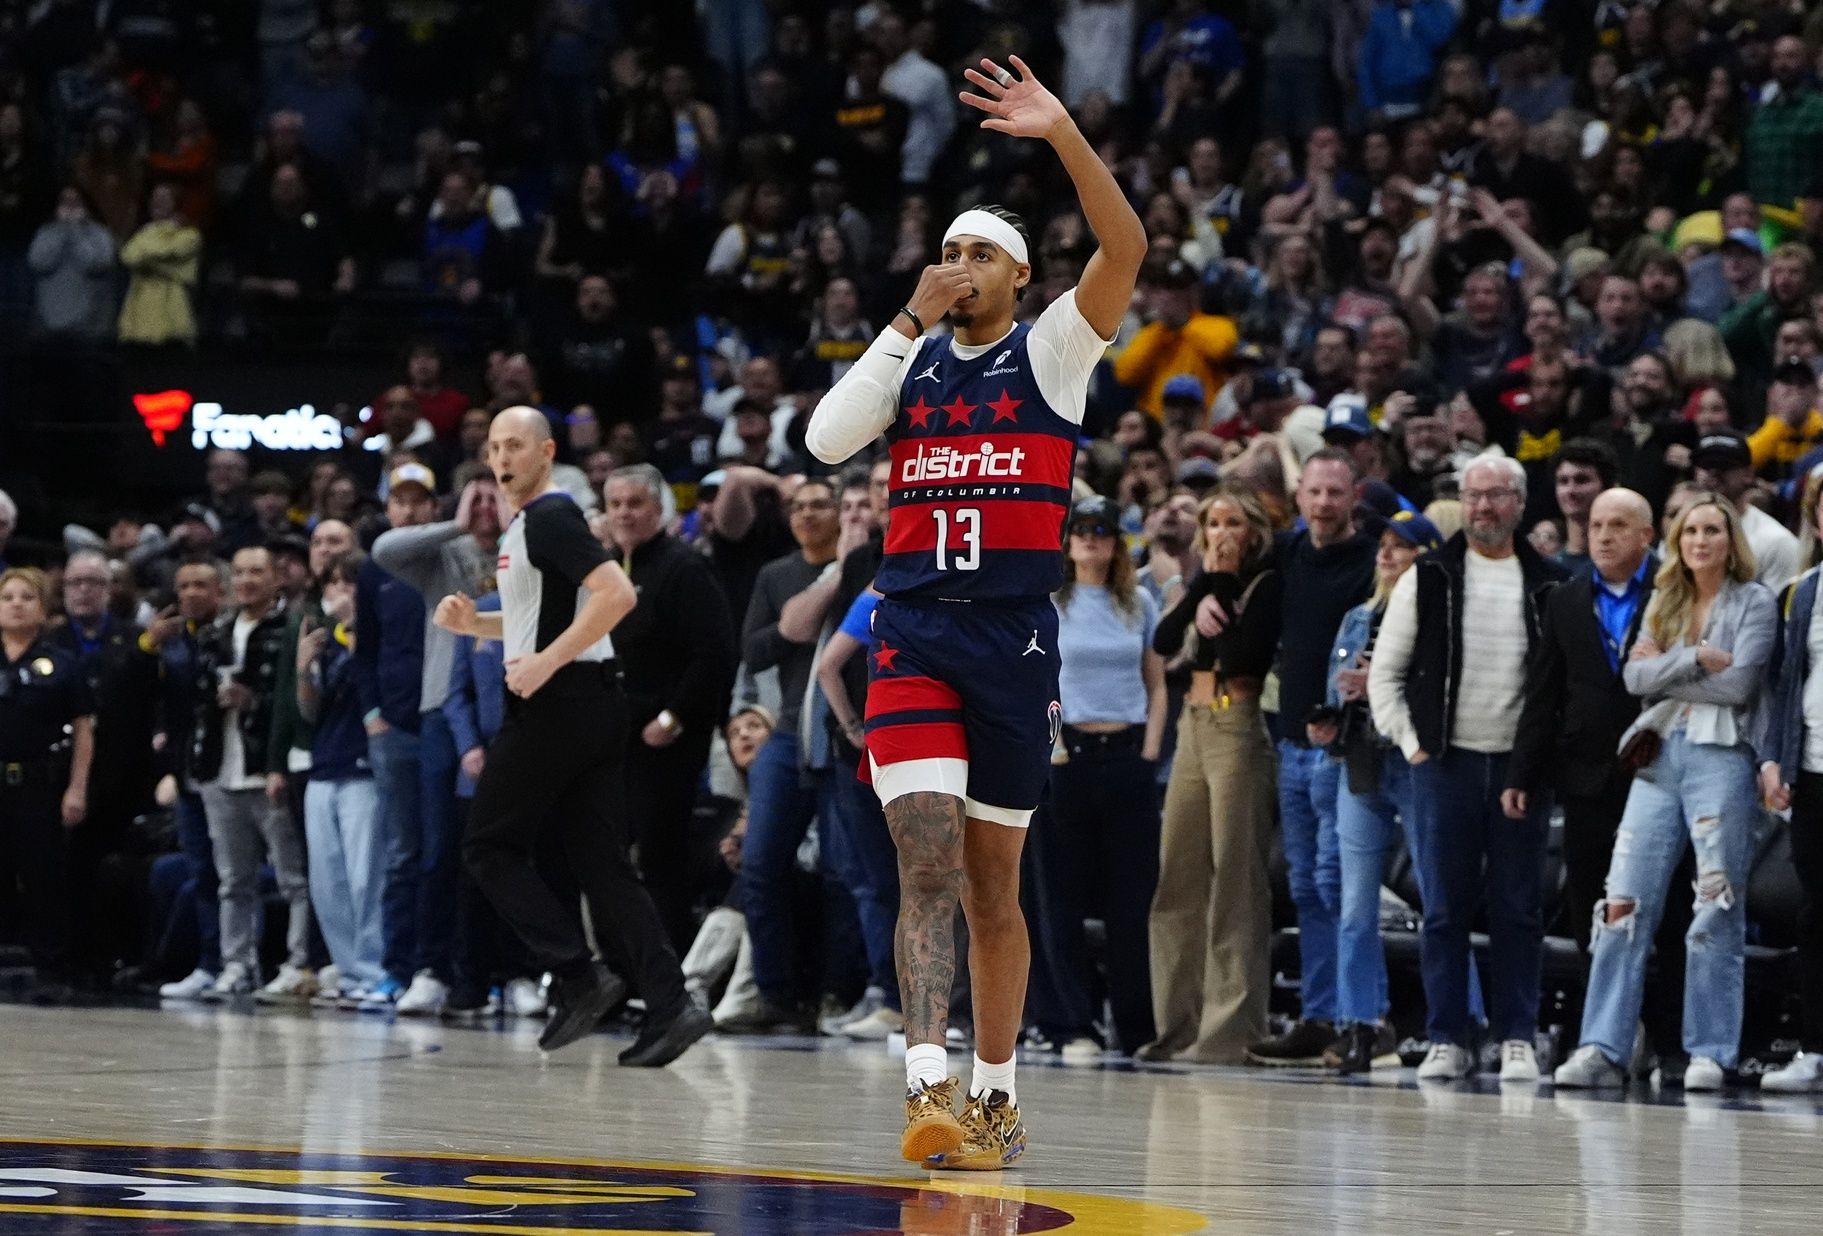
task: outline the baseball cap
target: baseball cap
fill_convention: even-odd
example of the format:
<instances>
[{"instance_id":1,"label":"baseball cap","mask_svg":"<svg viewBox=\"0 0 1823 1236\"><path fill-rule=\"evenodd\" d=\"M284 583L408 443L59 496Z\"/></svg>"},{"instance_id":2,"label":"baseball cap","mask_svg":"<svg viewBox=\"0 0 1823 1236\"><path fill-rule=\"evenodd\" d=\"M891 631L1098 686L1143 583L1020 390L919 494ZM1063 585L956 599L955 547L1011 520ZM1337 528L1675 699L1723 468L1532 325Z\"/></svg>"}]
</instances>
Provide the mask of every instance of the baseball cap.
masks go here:
<instances>
[{"instance_id":1,"label":"baseball cap","mask_svg":"<svg viewBox=\"0 0 1823 1236\"><path fill-rule=\"evenodd\" d=\"M1255 372L1250 383L1247 400L1248 404L1289 397L1296 392L1295 380L1290 372L1276 368L1264 368Z\"/></svg>"},{"instance_id":2,"label":"baseball cap","mask_svg":"<svg viewBox=\"0 0 1823 1236\"><path fill-rule=\"evenodd\" d=\"M1194 489L1200 489L1218 483L1220 479L1220 470L1215 461L1205 456L1198 455L1186 458L1178 465L1175 476L1179 483Z\"/></svg>"},{"instance_id":3,"label":"baseball cap","mask_svg":"<svg viewBox=\"0 0 1823 1236\"><path fill-rule=\"evenodd\" d=\"M401 485L414 484L423 488L426 493L434 496L436 492L436 478L431 469L420 463L407 463L394 468L388 477L388 491L397 490Z\"/></svg>"},{"instance_id":4,"label":"baseball cap","mask_svg":"<svg viewBox=\"0 0 1823 1236\"><path fill-rule=\"evenodd\" d=\"M1753 229L1739 228L1728 231L1721 242L1720 248L1726 249L1732 246L1746 249L1756 256L1762 255L1764 250L1760 236Z\"/></svg>"},{"instance_id":5,"label":"baseball cap","mask_svg":"<svg viewBox=\"0 0 1823 1236\"><path fill-rule=\"evenodd\" d=\"M1177 374L1167 381L1162 392L1162 399L1167 400L1181 399L1202 404L1206 398L1204 386L1198 378L1189 374Z\"/></svg>"},{"instance_id":6,"label":"baseball cap","mask_svg":"<svg viewBox=\"0 0 1823 1236\"><path fill-rule=\"evenodd\" d=\"M1381 530L1393 532L1421 551L1430 551L1441 547L1444 539L1436 525L1422 514L1402 509L1383 521Z\"/></svg>"},{"instance_id":7,"label":"baseball cap","mask_svg":"<svg viewBox=\"0 0 1823 1236\"><path fill-rule=\"evenodd\" d=\"M691 357L681 352L674 354L668 362L664 364L662 371L662 378L683 377L688 377L695 380L698 376L696 367Z\"/></svg>"},{"instance_id":8,"label":"baseball cap","mask_svg":"<svg viewBox=\"0 0 1823 1236\"><path fill-rule=\"evenodd\" d=\"M220 518L212 509L200 502L191 502L181 508L172 522L176 524L191 521L200 522L207 526L213 534L219 535L222 529Z\"/></svg>"},{"instance_id":9,"label":"baseball cap","mask_svg":"<svg viewBox=\"0 0 1823 1236\"><path fill-rule=\"evenodd\" d=\"M1817 382L1817 375L1808 362L1793 358L1778 365L1774 370L1771 377L1772 383L1799 386L1809 388Z\"/></svg>"},{"instance_id":10,"label":"baseball cap","mask_svg":"<svg viewBox=\"0 0 1823 1236\"><path fill-rule=\"evenodd\" d=\"M1692 452L1693 463L1700 467L1711 469L1722 469L1753 466L1751 450L1744 435L1734 429L1718 429L1700 438Z\"/></svg>"},{"instance_id":11,"label":"baseball cap","mask_svg":"<svg viewBox=\"0 0 1823 1236\"><path fill-rule=\"evenodd\" d=\"M1259 344L1251 341L1243 341L1235 347L1229 356L1228 361L1231 368L1241 364L1264 365L1268 358L1266 352Z\"/></svg>"},{"instance_id":12,"label":"baseball cap","mask_svg":"<svg viewBox=\"0 0 1823 1236\"><path fill-rule=\"evenodd\" d=\"M1112 500L1098 495L1078 500L1072 506L1069 521L1070 530L1086 526L1101 534L1108 535L1118 535L1121 527L1120 509Z\"/></svg>"},{"instance_id":13,"label":"baseball cap","mask_svg":"<svg viewBox=\"0 0 1823 1236\"><path fill-rule=\"evenodd\" d=\"M1322 434L1325 442L1333 442L1342 438L1357 440L1371 436L1374 429L1368 414L1365 398L1357 394L1345 393L1332 400L1327 408Z\"/></svg>"},{"instance_id":14,"label":"baseball cap","mask_svg":"<svg viewBox=\"0 0 1823 1236\"><path fill-rule=\"evenodd\" d=\"M722 469L716 469L705 475L698 483L698 490L699 496L705 491L714 491L719 489L726 480L726 472Z\"/></svg>"}]
</instances>

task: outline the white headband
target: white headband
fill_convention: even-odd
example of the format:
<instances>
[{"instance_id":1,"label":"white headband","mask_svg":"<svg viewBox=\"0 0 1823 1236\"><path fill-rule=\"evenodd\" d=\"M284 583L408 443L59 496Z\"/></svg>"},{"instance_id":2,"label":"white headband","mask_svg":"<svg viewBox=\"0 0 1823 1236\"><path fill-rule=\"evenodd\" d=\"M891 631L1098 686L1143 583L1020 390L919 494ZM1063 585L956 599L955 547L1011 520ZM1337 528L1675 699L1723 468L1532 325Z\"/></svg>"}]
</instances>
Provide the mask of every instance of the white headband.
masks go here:
<instances>
[{"instance_id":1,"label":"white headband","mask_svg":"<svg viewBox=\"0 0 1823 1236\"><path fill-rule=\"evenodd\" d=\"M945 245L959 235L977 236L992 242L1004 250L1019 264L1027 264L1029 260L1025 241L1013 226L1000 217L981 209L969 209L957 216L946 231L943 240Z\"/></svg>"}]
</instances>

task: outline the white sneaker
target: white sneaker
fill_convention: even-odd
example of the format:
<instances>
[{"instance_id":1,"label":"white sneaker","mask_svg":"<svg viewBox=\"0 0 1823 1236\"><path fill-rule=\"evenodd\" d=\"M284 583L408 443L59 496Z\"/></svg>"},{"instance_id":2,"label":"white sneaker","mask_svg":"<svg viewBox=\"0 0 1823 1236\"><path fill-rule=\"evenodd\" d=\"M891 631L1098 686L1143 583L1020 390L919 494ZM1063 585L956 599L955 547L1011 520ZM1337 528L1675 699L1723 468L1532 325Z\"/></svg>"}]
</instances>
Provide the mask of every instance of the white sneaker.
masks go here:
<instances>
[{"instance_id":1,"label":"white sneaker","mask_svg":"<svg viewBox=\"0 0 1823 1236\"><path fill-rule=\"evenodd\" d=\"M1539 1080L1540 1074L1533 1045L1523 1040L1507 1040L1502 1045L1499 1078L1500 1082L1535 1082Z\"/></svg>"},{"instance_id":2,"label":"white sneaker","mask_svg":"<svg viewBox=\"0 0 1823 1236\"><path fill-rule=\"evenodd\" d=\"M1066 1063L1083 1064L1098 1062L1103 1052L1102 1045L1090 1036L1077 1036L1066 1041L1060 1049L1060 1056Z\"/></svg>"},{"instance_id":3,"label":"white sneaker","mask_svg":"<svg viewBox=\"0 0 1823 1236\"><path fill-rule=\"evenodd\" d=\"M318 991L318 980L311 971L286 964L281 966L274 979L254 993L256 1003L271 1005L307 1003Z\"/></svg>"},{"instance_id":4,"label":"white sneaker","mask_svg":"<svg viewBox=\"0 0 1823 1236\"><path fill-rule=\"evenodd\" d=\"M319 994L326 992L331 993L338 993L342 986L342 977L339 967L332 962L316 970L317 987Z\"/></svg>"},{"instance_id":5,"label":"white sneaker","mask_svg":"<svg viewBox=\"0 0 1823 1236\"><path fill-rule=\"evenodd\" d=\"M211 1002L227 1001L252 992L255 986L254 976L241 962L229 962L201 998Z\"/></svg>"},{"instance_id":6,"label":"white sneaker","mask_svg":"<svg viewBox=\"0 0 1823 1236\"><path fill-rule=\"evenodd\" d=\"M1782 1067L1762 1074L1760 1088L1764 1091L1778 1093L1806 1093L1823 1088L1823 1055L1801 1052Z\"/></svg>"},{"instance_id":7,"label":"white sneaker","mask_svg":"<svg viewBox=\"0 0 1823 1236\"><path fill-rule=\"evenodd\" d=\"M510 981L505 988L505 1009L512 1016L523 1018L543 1018L549 1014L549 1000L546 988L540 983L521 976Z\"/></svg>"},{"instance_id":8,"label":"white sneaker","mask_svg":"<svg viewBox=\"0 0 1823 1236\"><path fill-rule=\"evenodd\" d=\"M1568 1089L1624 1088L1627 1083L1627 1074L1611 1061L1594 1044L1580 1047L1554 1072L1553 1079L1556 1086Z\"/></svg>"},{"instance_id":9,"label":"white sneaker","mask_svg":"<svg viewBox=\"0 0 1823 1236\"><path fill-rule=\"evenodd\" d=\"M202 999L217 981L217 975L199 968L193 971L183 979L161 985L158 992L161 999L177 1001L196 1001Z\"/></svg>"},{"instance_id":10,"label":"white sneaker","mask_svg":"<svg viewBox=\"0 0 1823 1236\"><path fill-rule=\"evenodd\" d=\"M864 1017L846 1024L840 1028L843 1036L855 1041L876 1042L885 1040L895 1033L904 1033L904 1019L902 1013L882 1005Z\"/></svg>"},{"instance_id":11,"label":"white sneaker","mask_svg":"<svg viewBox=\"0 0 1823 1236\"><path fill-rule=\"evenodd\" d=\"M395 1010L399 1016L436 1016L441 1012L448 999L449 988L429 970L420 970L414 977L406 992L399 997Z\"/></svg>"},{"instance_id":12,"label":"white sneaker","mask_svg":"<svg viewBox=\"0 0 1823 1236\"><path fill-rule=\"evenodd\" d=\"M1465 1049L1452 1043L1433 1043L1423 1062L1417 1068L1417 1078L1421 1080L1458 1080L1467 1076L1471 1069L1471 1057Z\"/></svg>"},{"instance_id":13,"label":"white sneaker","mask_svg":"<svg viewBox=\"0 0 1823 1236\"><path fill-rule=\"evenodd\" d=\"M1717 1061L1706 1057L1692 1057L1684 1073L1683 1085L1686 1092L1701 1092L1718 1091L1724 1088L1725 1078L1723 1069Z\"/></svg>"}]
</instances>

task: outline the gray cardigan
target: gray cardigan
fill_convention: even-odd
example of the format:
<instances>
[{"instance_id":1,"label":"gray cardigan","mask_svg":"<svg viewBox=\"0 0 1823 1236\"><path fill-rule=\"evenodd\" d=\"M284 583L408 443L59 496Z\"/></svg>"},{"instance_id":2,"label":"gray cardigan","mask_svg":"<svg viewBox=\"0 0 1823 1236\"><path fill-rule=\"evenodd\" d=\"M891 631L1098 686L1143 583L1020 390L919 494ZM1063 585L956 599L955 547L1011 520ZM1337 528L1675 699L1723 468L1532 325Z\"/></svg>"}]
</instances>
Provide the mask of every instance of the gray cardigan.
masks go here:
<instances>
[{"instance_id":1,"label":"gray cardigan","mask_svg":"<svg viewBox=\"0 0 1823 1236\"><path fill-rule=\"evenodd\" d=\"M1777 604L1770 590L1760 583L1727 581L1711 608L1701 642L1733 654L1733 664L1717 673L1705 672L1697 660L1698 646L1684 639L1655 657L1627 661L1621 671L1628 690L1648 704L1620 741L1623 748L1637 732L1649 727L1665 734L1677 715L1687 713L1686 735L1693 742L1729 746L1745 743L1757 750L1762 740L1758 707L1777 639Z\"/></svg>"}]
</instances>

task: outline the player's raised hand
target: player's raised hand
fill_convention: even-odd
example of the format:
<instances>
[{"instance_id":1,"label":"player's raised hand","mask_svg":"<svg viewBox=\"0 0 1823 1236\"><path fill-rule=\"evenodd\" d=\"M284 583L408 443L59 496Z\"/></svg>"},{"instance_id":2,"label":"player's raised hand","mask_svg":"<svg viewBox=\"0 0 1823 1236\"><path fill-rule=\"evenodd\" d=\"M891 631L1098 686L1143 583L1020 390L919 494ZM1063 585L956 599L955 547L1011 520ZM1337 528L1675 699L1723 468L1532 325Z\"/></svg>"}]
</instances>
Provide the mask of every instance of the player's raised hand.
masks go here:
<instances>
[{"instance_id":1,"label":"player's raised hand","mask_svg":"<svg viewBox=\"0 0 1823 1236\"><path fill-rule=\"evenodd\" d=\"M1013 55L1008 58L1016 75L986 57L980 62L986 73L972 68L965 70L965 78L983 93L961 92L960 101L989 114L979 126L1020 137L1047 138L1061 124L1070 124L1069 114L1059 99L1040 83L1020 57Z\"/></svg>"}]
</instances>

